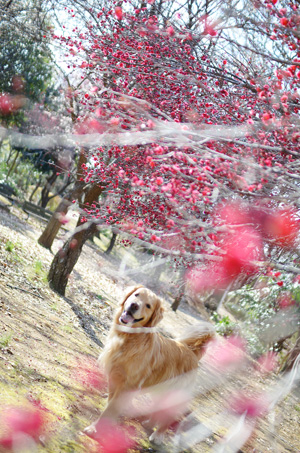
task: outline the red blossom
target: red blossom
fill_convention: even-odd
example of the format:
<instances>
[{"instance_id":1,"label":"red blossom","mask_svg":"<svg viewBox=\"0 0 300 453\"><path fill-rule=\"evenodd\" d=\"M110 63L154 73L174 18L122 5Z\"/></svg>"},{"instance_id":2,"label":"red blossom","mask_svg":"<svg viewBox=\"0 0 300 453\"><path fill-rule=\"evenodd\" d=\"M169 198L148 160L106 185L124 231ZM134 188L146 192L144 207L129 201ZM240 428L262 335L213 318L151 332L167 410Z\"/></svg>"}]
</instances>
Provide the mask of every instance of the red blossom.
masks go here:
<instances>
[{"instance_id":1,"label":"red blossom","mask_svg":"<svg viewBox=\"0 0 300 453\"><path fill-rule=\"evenodd\" d=\"M174 28L172 26L168 26L166 30L169 36L174 36L175 32Z\"/></svg>"},{"instance_id":2,"label":"red blossom","mask_svg":"<svg viewBox=\"0 0 300 453\"><path fill-rule=\"evenodd\" d=\"M123 11L121 7L117 6L116 8L115 6L115 15L118 20L121 20L123 17Z\"/></svg>"},{"instance_id":3,"label":"red blossom","mask_svg":"<svg viewBox=\"0 0 300 453\"><path fill-rule=\"evenodd\" d=\"M286 292L285 291L282 295L281 293L277 300L277 304L280 309L285 309L289 308L294 305L295 305L295 300L290 293ZM281 283L280 284L279 286L283 286L283 282L278 282L277 284Z\"/></svg>"},{"instance_id":4,"label":"red blossom","mask_svg":"<svg viewBox=\"0 0 300 453\"><path fill-rule=\"evenodd\" d=\"M265 235L274 241L275 244L282 247L293 247L298 236L299 228L299 221L297 217L297 212L289 207L285 209L279 210L273 214L268 215L265 220L263 226L263 230Z\"/></svg>"},{"instance_id":5,"label":"red blossom","mask_svg":"<svg viewBox=\"0 0 300 453\"><path fill-rule=\"evenodd\" d=\"M286 26L287 26L289 21L288 20L286 17L284 17L280 19L280 21L281 25Z\"/></svg>"},{"instance_id":6,"label":"red blossom","mask_svg":"<svg viewBox=\"0 0 300 453\"><path fill-rule=\"evenodd\" d=\"M241 274L248 275L253 275L258 268L258 263L263 257L263 251L262 242L259 234L254 229L247 227L238 228L231 234L226 235L219 243L220 256L218 261L212 263L202 268L195 268L189 273L187 279L191 283L193 290L197 292L213 288L225 288L233 280Z\"/></svg>"}]
</instances>

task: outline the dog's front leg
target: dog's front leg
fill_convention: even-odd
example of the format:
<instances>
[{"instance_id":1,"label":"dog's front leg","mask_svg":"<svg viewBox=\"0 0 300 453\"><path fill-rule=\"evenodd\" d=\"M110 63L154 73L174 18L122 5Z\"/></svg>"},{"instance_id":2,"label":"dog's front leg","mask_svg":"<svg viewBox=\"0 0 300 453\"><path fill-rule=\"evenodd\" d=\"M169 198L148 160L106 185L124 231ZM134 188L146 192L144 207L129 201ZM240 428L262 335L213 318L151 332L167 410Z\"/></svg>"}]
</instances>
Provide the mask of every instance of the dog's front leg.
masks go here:
<instances>
[{"instance_id":1,"label":"dog's front leg","mask_svg":"<svg viewBox=\"0 0 300 453\"><path fill-rule=\"evenodd\" d=\"M118 418L121 414L120 403L120 398L119 398L122 393L124 385L124 380L123 383L120 379L120 375L115 373L110 375L108 383L108 398L106 406L100 417L94 422L83 430L85 434L91 437L97 437L101 428L101 420L107 419L113 424L117 422Z\"/></svg>"},{"instance_id":2,"label":"dog's front leg","mask_svg":"<svg viewBox=\"0 0 300 453\"><path fill-rule=\"evenodd\" d=\"M83 430L85 434L91 437L98 437L101 433L101 424L104 419L109 420L110 423L113 424L117 423L118 417L120 414L119 403L119 399L117 394L115 393L108 401L106 406L100 417L94 422Z\"/></svg>"}]
</instances>

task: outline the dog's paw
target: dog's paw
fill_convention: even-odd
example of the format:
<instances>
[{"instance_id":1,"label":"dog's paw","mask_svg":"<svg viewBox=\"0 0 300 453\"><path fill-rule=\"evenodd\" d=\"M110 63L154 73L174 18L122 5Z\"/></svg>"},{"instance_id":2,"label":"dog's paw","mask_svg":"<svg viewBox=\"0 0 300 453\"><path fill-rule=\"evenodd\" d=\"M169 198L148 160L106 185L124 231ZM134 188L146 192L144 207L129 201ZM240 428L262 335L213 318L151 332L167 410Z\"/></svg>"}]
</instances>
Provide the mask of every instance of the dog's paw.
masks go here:
<instances>
[{"instance_id":1,"label":"dog's paw","mask_svg":"<svg viewBox=\"0 0 300 453\"><path fill-rule=\"evenodd\" d=\"M164 433L160 432L157 430L153 432L149 438L150 442L151 442L157 445L161 445L164 441L165 436Z\"/></svg>"},{"instance_id":2,"label":"dog's paw","mask_svg":"<svg viewBox=\"0 0 300 453\"><path fill-rule=\"evenodd\" d=\"M151 419L146 419L141 421L141 425L147 430L151 430L152 432L153 428L153 421L152 423Z\"/></svg>"},{"instance_id":3,"label":"dog's paw","mask_svg":"<svg viewBox=\"0 0 300 453\"><path fill-rule=\"evenodd\" d=\"M83 433L90 437L95 437L96 433L97 433L96 424L97 423L94 423L90 425L83 430Z\"/></svg>"}]
</instances>

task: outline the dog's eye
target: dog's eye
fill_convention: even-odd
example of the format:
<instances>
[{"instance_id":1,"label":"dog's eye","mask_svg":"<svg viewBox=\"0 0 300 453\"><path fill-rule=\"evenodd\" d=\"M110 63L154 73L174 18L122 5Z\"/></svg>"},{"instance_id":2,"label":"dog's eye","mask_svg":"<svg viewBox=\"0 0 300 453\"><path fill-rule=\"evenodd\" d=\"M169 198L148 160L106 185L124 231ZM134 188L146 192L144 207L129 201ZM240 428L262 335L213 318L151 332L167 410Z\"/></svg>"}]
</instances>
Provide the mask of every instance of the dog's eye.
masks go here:
<instances>
[{"instance_id":1,"label":"dog's eye","mask_svg":"<svg viewBox=\"0 0 300 453\"><path fill-rule=\"evenodd\" d=\"M151 307L151 305L150 304L146 304L146 307L150 309Z\"/></svg>"},{"instance_id":2,"label":"dog's eye","mask_svg":"<svg viewBox=\"0 0 300 453\"><path fill-rule=\"evenodd\" d=\"M135 297L138 297L139 295L139 293L135 294Z\"/></svg>"}]
</instances>

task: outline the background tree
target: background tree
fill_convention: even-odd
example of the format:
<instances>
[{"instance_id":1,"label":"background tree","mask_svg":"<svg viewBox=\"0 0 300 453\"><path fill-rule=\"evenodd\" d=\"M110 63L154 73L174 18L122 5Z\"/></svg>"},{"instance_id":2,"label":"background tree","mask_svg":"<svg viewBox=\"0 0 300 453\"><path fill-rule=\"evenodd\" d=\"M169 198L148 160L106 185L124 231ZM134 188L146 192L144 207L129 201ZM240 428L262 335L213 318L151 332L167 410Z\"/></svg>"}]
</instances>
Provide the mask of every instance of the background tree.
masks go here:
<instances>
[{"instance_id":1,"label":"background tree","mask_svg":"<svg viewBox=\"0 0 300 453\"><path fill-rule=\"evenodd\" d=\"M3 120L7 121L12 120L17 121L16 113L30 101L40 101L46 90L50 82L52 74L51 58L52 54L45 32L50 25L46 10L44 8L46 2L40 1L32 1L27 4L19 0L12 2L1 1L0 6L1 13L0 38L1 45L0 56L0 67L2 75L0 83L0 114Z\"/></svg>"}]
</instances>

